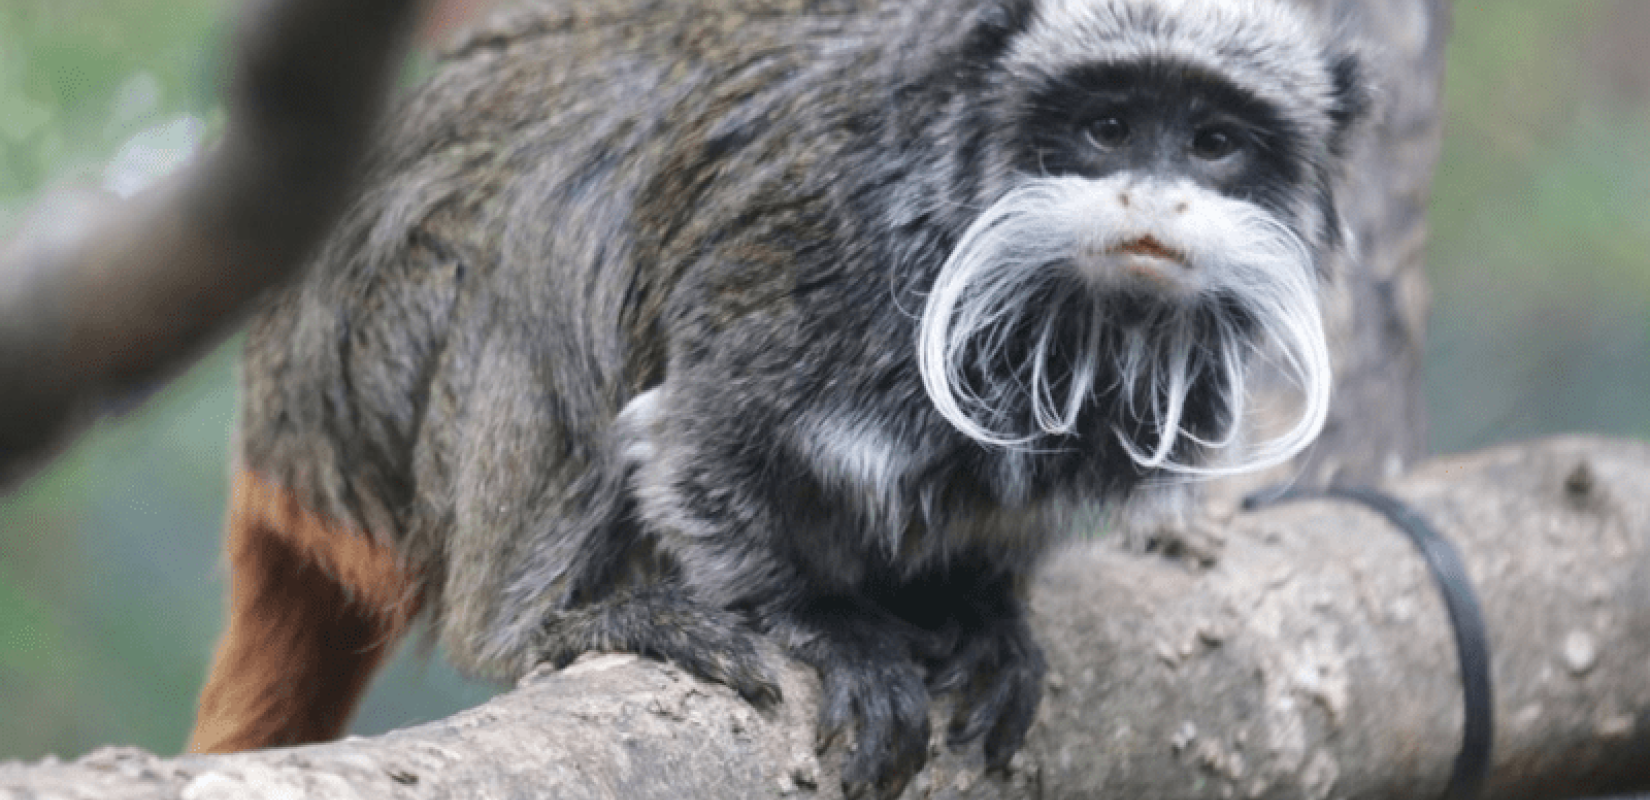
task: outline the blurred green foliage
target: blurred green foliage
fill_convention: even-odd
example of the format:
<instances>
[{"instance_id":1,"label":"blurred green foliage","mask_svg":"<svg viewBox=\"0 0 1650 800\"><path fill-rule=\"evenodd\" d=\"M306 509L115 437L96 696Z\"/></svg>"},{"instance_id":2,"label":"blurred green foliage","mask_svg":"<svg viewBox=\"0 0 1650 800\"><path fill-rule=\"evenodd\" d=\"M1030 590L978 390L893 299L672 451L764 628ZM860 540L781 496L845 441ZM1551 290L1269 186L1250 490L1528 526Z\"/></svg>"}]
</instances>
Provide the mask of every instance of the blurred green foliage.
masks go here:
<instances>
[{"instance_id":1,"label":"blurred green foliage","mask_svg":"<svg viewBox=\"0 0 1650 800\"><path fill-rule=\"evenodd\" d=\"M1650 4L1635 0L1556 3L1543 0L1500 0L1494 3L1458 3L1446 89L1446 140L1434 189L1429 269L1435 303L1429 340L1427 387L1433 448L1452 451L1567 429L1650 438L1650 146L1650 53L1641 44L1650 37Z\"/></svg>"},{"instance_id":2,"label":"blurred green foliage","mask_svg":"<svg viewBox=\"0 0 1650 800\"><path fill-rule=\"evenodd\" d=\"M217 55L223 18L222 4L214 0L179 0L163 4L150 0L0 0L0 198L14 201L47 182L96 166L120 143L169 114L207 112L216 102Z\"/></svg>"},{"instance_id":3,"label":"blurred green foliage","mask_svg":"<svg viewBox=\"0 0 1650 800\"><path fill-rule=\"evenodd\" d=\"M1636 44L1650 39L1650 5L1633 0L1556 3L1546 0L1498 0L1494 3L1458 3L1448 86L1448 135L1435 189L1431 259L1436 301L1428 364L1433 442L1438 449L1460 449L1546 432L1579 429L1650 438L1650 146L1650 53ZM41 475L0 501L0 721L0 758L79 754L101 744L123 743L171 753L183 742L219 622L224 585L218 545L234 406L232 341L122 420L102 423ZM94 178L122 143L183 113L212 118L225 13L220 0L0 0L0 211L17 208L49 182ZM375 687L355 729L377 731L473 704L490 692L415 654L399 659Z\"/></svg>"}]
</instances>

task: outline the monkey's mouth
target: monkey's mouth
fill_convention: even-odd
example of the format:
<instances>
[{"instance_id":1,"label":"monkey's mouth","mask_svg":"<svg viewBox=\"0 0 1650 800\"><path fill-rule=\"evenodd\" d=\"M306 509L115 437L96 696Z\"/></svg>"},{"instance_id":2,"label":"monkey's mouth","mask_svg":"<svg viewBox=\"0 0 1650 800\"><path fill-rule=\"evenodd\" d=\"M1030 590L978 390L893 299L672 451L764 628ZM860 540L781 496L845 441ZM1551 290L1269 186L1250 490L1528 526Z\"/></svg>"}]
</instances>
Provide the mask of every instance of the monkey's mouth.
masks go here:
<instances>
[{"instance_id":1,"label":"monkey's mouth","mask_svg":"<svg viewBox=\"0 0 1650 800\"><path fill-rule=\"evenodd\" d=\"M1112 246L1103 251L1102 258L1095 265L1099 275L1110 275L1109 279L1101 278L1103 284L1114 288L1132 286L1177 297L1193 290L1195 282L1190 258L1183 252L1164 243L1153 235L1144 235Z\"/></svg>"},{"instance_id":2,"label":"monkey's mouth","mask_svg":"<svg viewBox=\"0 0 1650 800\"><path fill-rule=\"evenodd\" d=\"M1113 254L1143 256L1175 263L1183 267L1188 266L1186 255L1163 244L1153 236L1147 235L1114 247L1111 251Z\"/></svg>"}]
</instances>

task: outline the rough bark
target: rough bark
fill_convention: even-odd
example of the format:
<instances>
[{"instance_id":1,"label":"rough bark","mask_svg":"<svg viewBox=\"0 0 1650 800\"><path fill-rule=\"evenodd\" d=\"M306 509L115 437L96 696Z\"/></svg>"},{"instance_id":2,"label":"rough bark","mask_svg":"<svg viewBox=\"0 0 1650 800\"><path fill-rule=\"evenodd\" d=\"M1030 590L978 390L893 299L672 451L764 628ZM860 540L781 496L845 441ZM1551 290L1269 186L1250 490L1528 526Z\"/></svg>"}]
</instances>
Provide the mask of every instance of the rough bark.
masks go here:
<instances>
[{"instance_id":1,"label":"rough bark","mask_svg":"<svg viewBox=\"0 0 1650 800\"><path fill-rule=\"evenodd\" d=\"M20 237L0 250L0 387L0 481L25 466L103 403L115 402L162 378L229 330L249 301L298 267L344 205L422 0L259 0L245 4L234 46L235 61L226 101L229 116L225 138L197 165L127 204L106 203L75 210L90 219L65 221L63 206L44 206L27 217Z\"/></svg>"},{"instance_id":2,"label":"rough bark","mask_svg":"<svg viewBox=\"0 0 1650 800\"><path fill-rule=\"evenodd\" d=\"M1195 564L1088 542L1054 558L1033 596L1037 627L1050 659L1049 690L1029 742L1007 775L982 775L976 753L934 748L936 758L907 798L1401 798L1438 796L1458 746L1461 700L1449 623L1423 562L1406 539L1382 518L1346 502L1314 501L1237 515L1215 527L1224 542L1212 564ZM0 765L0 798L427 798L460 797L654 798L837 797L836 753L816 759L810 742L817 687L809 672L789 664L784 673L785 704L761 714L721 687L700 683L667 666L627 656L595 656L559 673L533 676L518 690L453 718L368 739L248 754L163 760L131 749L104 750L72 764ZM1493 655L1497 745L1485 798L1557 798L1650 787L1650 487L1650 444L1569 437L1431 461L1389 488L1422 512L1461 549L1484 606Z\"/></svg>"}]
</instances>

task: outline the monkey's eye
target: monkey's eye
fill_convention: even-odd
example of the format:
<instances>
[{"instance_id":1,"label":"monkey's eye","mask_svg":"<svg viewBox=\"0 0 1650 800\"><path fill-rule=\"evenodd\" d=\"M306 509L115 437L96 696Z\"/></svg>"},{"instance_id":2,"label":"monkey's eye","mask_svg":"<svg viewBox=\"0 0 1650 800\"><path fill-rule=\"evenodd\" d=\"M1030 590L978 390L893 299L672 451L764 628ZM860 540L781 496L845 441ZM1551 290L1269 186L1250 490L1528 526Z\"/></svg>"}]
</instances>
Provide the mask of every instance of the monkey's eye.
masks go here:
<instances>
[{"instance_id":1,"label":"monkey's eye","mask_svg":"<svg viewBox=\"0 0 1650 800\"><path fill-rule=\"evenodd\" d=\"M1085 132L1090 142L1103 149L1115 149L1128 143L1131 133L1131 129L1125 121L1117 117L1110 116L1097 119L1088 125Z\"/></svg>"},{"instance_id":2,"label":"monkey's eye","mask_svg":"<svg viewBox=\"0 0 1650 800\"><path fill-rule=\"evenodd\" d=\"M1191 144L1192 154L1203 160L1214 161L1220 160L1230 155L1239 149L1240 143L1237 137L1226 129L1218 127L1205 127L1195 132Z\"/></svg>"}]
</instances>

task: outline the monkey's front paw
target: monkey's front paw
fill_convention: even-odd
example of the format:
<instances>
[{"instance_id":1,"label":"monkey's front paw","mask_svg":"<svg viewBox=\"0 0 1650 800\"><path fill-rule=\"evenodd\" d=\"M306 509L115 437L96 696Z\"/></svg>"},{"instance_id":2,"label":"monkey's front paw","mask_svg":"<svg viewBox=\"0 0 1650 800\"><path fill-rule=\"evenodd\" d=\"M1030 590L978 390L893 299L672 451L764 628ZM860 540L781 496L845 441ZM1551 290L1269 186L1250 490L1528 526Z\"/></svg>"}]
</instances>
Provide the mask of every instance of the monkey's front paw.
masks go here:
<instances>
[{"instance_id":1,"label":"monkey's front paw","mask_svg":"<svg viewBox=\"0 0 1650 800\"><path fill-rule=\"evenodd\" d=\"M831 666L821 666L823 693L818 725L818 745L821 753L851 728L854 736L854 748L845 761L842 773L844 792L848 798L895 798L925 763L930 735L928 716L929 697L919 668L907 658L855 658L844 655Z\"/></svg>"},{"instance_id":2,"label":"monkey's front paw","mask_svg":"<svg viewBox=\"0 0 1650 800\"><path fill-rule=\"evenodd\" d=\"M610 598L574 610L545 624L538 657L560 668L587 651L631 652L672 663L696 676L731 687L749 702L764 708L781 701L781 689L758 644L761 637L736 614L695 601L680 590L669 587L653 587Z\"/></svg>"},{"instance_id":3,"label":"monkey's front paw","mask_svg":"<svg viewBox=\"0 0 1650 800\"><path fill-rule=\"evenodd\" d=\"M778 619L772 629L799 659L819 672L823 689L817 727L818 748L822 753L850 733L854 744L842 767L842 786L847 797L892 800L925 764L930 737L929 698L922 668L913 654L918 644L917 630L864 603L822 603L805 612Z\"/></svg>"},{"instance_id":4,"label":"monkey's front paw","mask_svg":"<svg viewBox=\"0 0 1650 800\"><path fill-rule=\"evenodd\" d=\"M1003 769L1023 743L1041 699L1046 662L1023 617L1011 617L981 621L977 629L965 632L958 648L936 668L928 685L936 694L951 693L956 696L955 712L948 728L947 742L955 747L965 745L984 735L984 755L989 769Z\"/></svg>"}]
</instances>

